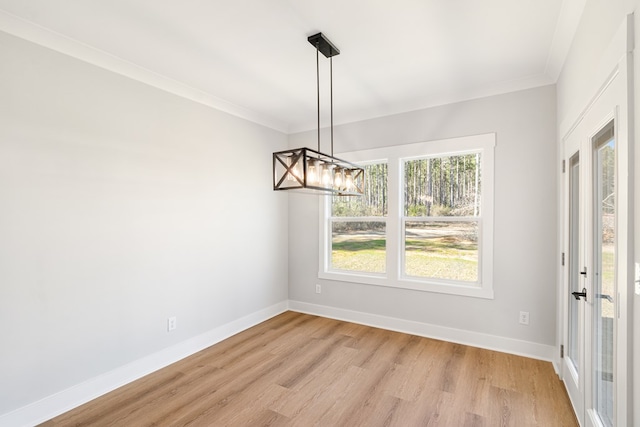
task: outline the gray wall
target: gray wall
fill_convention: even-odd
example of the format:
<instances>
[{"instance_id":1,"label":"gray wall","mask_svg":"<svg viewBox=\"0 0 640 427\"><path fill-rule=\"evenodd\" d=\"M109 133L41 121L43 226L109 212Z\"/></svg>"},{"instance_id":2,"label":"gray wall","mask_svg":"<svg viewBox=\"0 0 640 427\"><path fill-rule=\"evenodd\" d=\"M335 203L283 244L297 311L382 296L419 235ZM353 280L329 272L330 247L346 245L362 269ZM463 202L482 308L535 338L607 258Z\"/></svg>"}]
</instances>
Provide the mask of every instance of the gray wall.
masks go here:
<instances>
[{"instance_id":1,"label":"gray wall","mask_svg":"<svg viewBox=\"0 0 640 427\"><path fill-rule=\"evenodd\" d=\"M0 32L0 242L0 415L287 299L287 196L272 192L270 152L287 147L285 135L197 104ZM168 316L177 316L178 329L168 334L165 325Z\"/></svg>"},{"instance_id":2,"label":"gray wall","mask_svg":"<svg viewBox=\"0 0 640 427\"><path fill-rule=\"evenodd\" d=\"M495 152L495 170L494 299L490 300L318 279L318 199L303 195L291 195L289 203L289 296L291 300L420 322L548 345L555 345L556 311L555 270L558 260L555 243L557 230L556 221L556 95L554 85L340 126L335 129L336 151L349 151L494 132L498 134ZM316 146L315 132L306 132L289 136L289 147ZM520 310L530 312L530 326L524 326L517 323ZM315 283L323 283L322 294L315 294Z\"/></svg>"}]
</instances>

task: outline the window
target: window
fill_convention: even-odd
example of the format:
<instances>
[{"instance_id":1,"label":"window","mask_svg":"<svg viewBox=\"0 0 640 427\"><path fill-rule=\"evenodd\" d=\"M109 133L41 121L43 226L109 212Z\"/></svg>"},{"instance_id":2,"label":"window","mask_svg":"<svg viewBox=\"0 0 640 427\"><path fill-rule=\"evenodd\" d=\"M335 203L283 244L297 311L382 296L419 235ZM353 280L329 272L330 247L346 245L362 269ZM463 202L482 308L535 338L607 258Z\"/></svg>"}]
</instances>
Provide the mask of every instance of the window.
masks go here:
<instances>
[{"instance_id":1,"label":"window","mask_svg":"<svg viewBox=\"0 0 640 427\"><path fill-rule=\"evenodd\" d=\"M320 278L487 298L493 298L492 284L493 188L493 152L495 144L495 133L475 136L390 147L343 154L342 156L365 166L365 195L359 198L351 197L325 196L321 205Z\"/></svg>"}]
</instances>

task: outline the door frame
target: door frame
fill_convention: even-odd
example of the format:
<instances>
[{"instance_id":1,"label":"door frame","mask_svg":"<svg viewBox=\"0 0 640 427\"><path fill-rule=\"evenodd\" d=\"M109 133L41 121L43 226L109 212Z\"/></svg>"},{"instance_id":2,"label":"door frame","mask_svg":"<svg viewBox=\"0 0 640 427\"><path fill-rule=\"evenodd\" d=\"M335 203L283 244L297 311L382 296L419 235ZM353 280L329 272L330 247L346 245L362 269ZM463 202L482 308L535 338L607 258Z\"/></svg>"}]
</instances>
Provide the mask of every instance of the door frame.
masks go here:
<instances>
[{"instance_id":1,"label":"door frame","mask_svg":"<svg viewBox=\"0 0 640 427\"><path fill-rule=\"evenodd\" d=\"M617 300L614 336L615 355L615 425L628 425L633 418L633 382L629 376L632 359L631 325L633 309L633 239L629 237L633 231L630 227L630 220L633 216L633 160L630 156L633 139L633 49L633 16L631 13L621 25L606 53L596 74L594 94L572 124L562 133L558 149L561 160L565 159L565 143L616 78L625 84L620 98L615 101L616 107L609 118L615 119L616 151L616 268ZM566 266L560 265L558 271L558 354L566 347L568 290ZM560 169L559 174L559 223L560 229L558 245L560 253L567 253L568 222L565 201L568 189L565 184L568 180ZM590 378L586 378L589 389L585 389L585 425L599 425L590 409L592 401ZM581 169L593 167L591 150L587 150L584 157L581 149L580 156ZM565 370L563 361L559 358L556 365L561 378L569 374ZM591 325L585 325L586 348L590 349ZM592 371L591 361L587 354L585 358L585 371ZM597 130L589 127L583 136L590 139ZM587 210L586 227L590 227L592 213ZM589 278L587 289L588 293L592 291L592 282ZM591 189L591 182L581 183L581 194L585 184ZM588 205L592 194L585 194ZM586 266L592 263L592 259L586 259Z\"/></svg>"}]
</instances>

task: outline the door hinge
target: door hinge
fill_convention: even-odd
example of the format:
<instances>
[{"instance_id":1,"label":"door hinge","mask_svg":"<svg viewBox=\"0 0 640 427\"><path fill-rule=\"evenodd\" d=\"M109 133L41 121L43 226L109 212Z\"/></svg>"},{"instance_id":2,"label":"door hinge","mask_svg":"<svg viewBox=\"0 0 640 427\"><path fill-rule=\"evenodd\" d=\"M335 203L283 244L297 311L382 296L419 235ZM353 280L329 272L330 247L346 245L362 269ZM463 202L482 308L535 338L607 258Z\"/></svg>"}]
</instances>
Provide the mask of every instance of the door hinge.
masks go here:
<instances>
[{"instance_id":1,"label":"door hinge","mask_svg":"<svg viewBox=\"0 0 640 427\"><path fill-rule=\"evenodd\" d=\"M564 345L561 345L560 348L560 357L563 358L564 358Z\"/></svg>"},{"instance_id":2,"label":"door hinge","mask_svg":"<svg viewBox=\"0 0 640 427\"><path fill-rule=\"evenodd\" d=\"M562 173L565 173L566 171L566 162L564 159L562 162Z\"/></svg>"},{"instance_id":3,"label":"door hinge","mask_svg":"<svg viewBox=\"0 0 640 427\"><path fill-rule=\"evenodd\" d=\"M563 251L561 259L561 265L564 266L565 264L565 254Z\"/></svg>"}]
</instances>

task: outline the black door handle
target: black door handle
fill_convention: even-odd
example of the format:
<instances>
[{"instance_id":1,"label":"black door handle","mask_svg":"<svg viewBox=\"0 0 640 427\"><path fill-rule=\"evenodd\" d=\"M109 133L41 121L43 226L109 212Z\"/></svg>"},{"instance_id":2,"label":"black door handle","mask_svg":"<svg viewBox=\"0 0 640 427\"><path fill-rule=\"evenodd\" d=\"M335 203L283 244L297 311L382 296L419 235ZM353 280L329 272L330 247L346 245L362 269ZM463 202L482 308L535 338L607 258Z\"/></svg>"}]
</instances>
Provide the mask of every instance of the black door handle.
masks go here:
<instances>
[{"instance_id":1,"label":"black door handle","mask_svg":"<svg viewBox=\"0 0 640 427\"><path fill-rule=\"evenodd\" d=\"M586 302L587 296L586 288L583 288L581 292L572 292L572 294L575 298L576 300L580 300L580 297L584 297L584 298Z\"/></svg>"}]
</instances>

